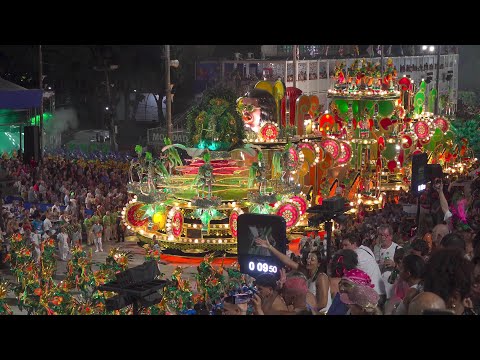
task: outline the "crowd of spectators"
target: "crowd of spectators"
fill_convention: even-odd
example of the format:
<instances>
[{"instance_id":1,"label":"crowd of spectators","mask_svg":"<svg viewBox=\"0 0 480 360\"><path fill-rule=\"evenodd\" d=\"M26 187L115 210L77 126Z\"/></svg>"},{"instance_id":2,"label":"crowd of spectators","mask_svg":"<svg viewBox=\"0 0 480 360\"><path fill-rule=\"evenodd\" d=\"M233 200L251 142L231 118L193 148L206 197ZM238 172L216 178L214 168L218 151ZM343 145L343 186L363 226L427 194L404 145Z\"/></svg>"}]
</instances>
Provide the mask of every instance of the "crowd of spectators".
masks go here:
<instances>
[{"instance_id":1,"label":"crowd of spectators","mask_svg":"<svg viewBox=\"0 0 480 360\"><path fill-rule=\"evenodd\" d=\"M124 161L110 160L106 161L77 159L73 160L58 156L47 156L38 165L35 161L25 164L16 157L0 159L0 168L5 176L12 181L15 195L2 198L2 205L0 209L0 236L3 243L3 250L8 251L8 238L15 233L20 233L31 238L32 243L39 244L43 238L50 236L56 239L61 261L69 258L69 250L74 244L83 243L90 246L95 245L97 251L103 251L102 242L120 241L125 230L121 224L119 215L127 199L126 185L128 180L128 163Z\"/></svg>"},{"instance_id":2,"label":"crowd of spectators","mask_svg":"<svg viewBox=\"0 0 480 360\"><path fill-rule=\"evenodd\" d=\"M250 302L254 314L261 314L396 315L445 314L456 315L477 315L480 309L480 237L477 218L480 207L480 179L475 181L449 184L434 183L420 199L421 212L418 226L408 206L414 199L410 194L402 192L390 195L383 209L367 210L361 206L355 216L336 226L332 246L335 253L329 262L326 258L326 240L316 234L303 237L299 244L299 255L278 252L267 240L257 240L258 245L267 248L286 266L279 281L265 280L271 275L262 275L257 284L259 291ZM234 304L231 300L227 306L229 310L236 309L236 314L246 313L249 304ZM264 289L268 281L268 292Z\"/></svg>"},{"instance_id":3,"label":"crowd of spectators","mask_svg":"<svg viewBox=\"0 0 480 360\"><path fill-rule=\"evenodd\" d=\"M285 265L278 280L272 275L264 274L255 279L256 291L248 297L226 296L221 303L221 313L239 315L251 313L259 315L316 314L339 315L364 315L447 314L468 315L477 314L480 309L480 237L479 229L480 203L480 180L469 182L445 184L436 181L420 199L420 220L417 225L414 214L405 207L414 200L409 193L399 192L389 195L383 209L373 210L360 206L355 214L336 226L332 243L333 255L331 259L326 258L326 239L317 233L302 238L299 243L299 256L281 253L265 239L256 239L257 245L266 248ZM70 160L59 157L47 157L40 163L24 164L15 158L0 160L0 167L13 181L18 195L4 200L0 212L0 234L4 250L8 251L8 238L15 233L20 233L31 240L36 260L40 258L40 243L43 238L56 236L59 260L68 260L70 247L79 243L95 247L96 251L103 251L103 242L120 241L124 230L118 214L128 199L126 188L128 163L121 161L98 161Z\"/></svg>"}]
</instances>

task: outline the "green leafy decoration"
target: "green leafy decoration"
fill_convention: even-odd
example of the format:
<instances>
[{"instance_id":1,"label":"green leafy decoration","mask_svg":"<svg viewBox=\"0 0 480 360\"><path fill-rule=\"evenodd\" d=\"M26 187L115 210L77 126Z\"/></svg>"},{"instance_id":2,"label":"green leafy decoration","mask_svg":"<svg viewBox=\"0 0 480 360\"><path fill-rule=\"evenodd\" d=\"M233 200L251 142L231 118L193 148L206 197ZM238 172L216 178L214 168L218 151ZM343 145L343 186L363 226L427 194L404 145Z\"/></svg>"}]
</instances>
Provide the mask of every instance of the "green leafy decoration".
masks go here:
<instances>
[{"instance_id":1,"label":"green leafy decoration","mask_svg":"<svg viewBox=\"0 0 480 360\"><path fill-rule=\"evenodd\" d=\"M244 137L244 127L243 120L237 111L236 104L237 95L230 89L220 85L216 87L206 90L199 105L193 107L188 113L186 117L187 123L187 131L189 135L188 144L190 146L202 148L207 148L211 150L228 150L236 147L241 144Z\"/></svg>"},{"instance_id":2,"label":"green leafy decoration","mask_svg":"<svg viewBox=\"0 0 480 360\"><path fill-rule=\"evenodd\" d=\"M203 158L203 159L205 162L206 163L210 162L211 156L209 151L208 150L204 153Z\"/></svg>"},{"instance_id":3,"label":"green leafy decoration","mask_svg":"<svg viewBox=\"0 0 480 360\"><path fill-rule=\"evenodd\" d=\"M251 166L249 170L248 185L249 188L251 188L254 186L256 179L257 171L259 170L259 166L257 162L254 162Z\"/></svg>"},{"instance_id":4,"label":"green leafy decoration","mask_svg":"<svg viewBox=\"0 0 480 360\"><path fill-rule=\"evenodd\" d=\"M172 167L179 166L183 165L181 158L177 150L177 148L186 149L183 145L179 144L172 144L172 142L167 136L165 139L164 137L164 143L166 145L162 148L162 152L166 152L167 159L171 166Z\"/></svg>"},{"instance_id":5,"label":"green leafy decoration","mask_svg":"<svg viewBox=\"0 0 480 360\"><path fill-rule=\"evenodd\" d=\"M461 138L467 138L469 146L477 156L480 154L480 138L478 135L480 120L480 116L478 115L471 119L467 120L457 119L452 121L450 125L450 129L455 135L455 143L461 146Z\"/></svg>"},{"instance_id":6,"label":"green leafy decoration","mask_svg":"<svg viewBox=\"0 0 480 360\"><path fill-rule=\"evenodd\" d=\"M276 152L273 154L272 161L272 176L273 178L277 178L281 176L282 174L282 152Z\"/></svg>"}]
</instances>

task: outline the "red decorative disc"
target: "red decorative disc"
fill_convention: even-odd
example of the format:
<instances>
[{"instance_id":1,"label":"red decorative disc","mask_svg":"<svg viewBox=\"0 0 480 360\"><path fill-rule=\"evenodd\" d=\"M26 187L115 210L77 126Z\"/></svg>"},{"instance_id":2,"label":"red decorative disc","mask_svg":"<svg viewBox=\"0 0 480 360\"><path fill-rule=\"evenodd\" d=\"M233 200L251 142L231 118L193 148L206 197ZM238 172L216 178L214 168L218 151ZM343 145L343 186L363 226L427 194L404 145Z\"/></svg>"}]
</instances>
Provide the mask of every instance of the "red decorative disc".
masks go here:
<instances>
[{"instance_id":1,"label":"red decorative disc","mask_svg":"<svg viewBox=\"0 0 480 360\"><path fill-rule=\"evenodd\" d=\"M286 225L288 229L289 228L295 225L298 221L300 217L300 212L299 208L295 205L291 203L285 203L281 205L280 205L277 210L276 215L282 216L286 221Z\"/></svg>"},{"instance_id":2,"label":"red decorative disc","mask_svg":"<svg viewBox=\"0 0 480 360\"><path fill-rule=\"evenodd\" d=\"M302 215L306 212L307 206L307 202L303 197L295 196L291 198L291 202L292 201L299 206L300 210L300 215Z\"/></svg>"},{"instance_id":3,"label":"red decorative disc","mask_svg":"<svg viewBox=\"0 0 480 360\"><path fill-rule=\"evenodd\" d=\"M145 213L143 210L140 210L141 207L145 205L145 204L138 202L133 205L127 210L127 222L136 227L143 226L148 223L148 218L144 219L142 219Z\"/></svg>"},{"instance_id":4,"label":"red decorative disc","mask_svg":"<svg viewBox=\"0 0 480 360\"><path fill-rule=\"evenodd\" d=\"M426 138L424 139L419 139L419 143L423 146L428 145L426 144L430 143L430 138L426 139Z\"/></svg>"},{"instance_id":5,"label":"red decorative disc","mask_svg":"<svg viewBox=\"0 0 480 360\"><path fill-rule=\"evenodd\" d=\"M183 228L184 219L183 215L180 211L176 211L173 216L172 219L172 233L175 237L179 237L181 235Z\"/></svg>"},{"instance_id":6,"label":"red decorative disc","mask_svg":"<svg viewBox=\"0 0 480 360\"><path fill-rule=\"evenodd\" d=\"M321 145L325 150L326 151L332 155L333 159L337 160L340 154L340 148L339 144L335 141L331 139L326 139L321 142Z\"/></svg>"},{"instance_id":7,"label":"red decorative disc","mask_svg":"<svg viewBox=\"0 0 480 360\"><path fill-rule=\"evenodd\" d=\"M344 142L340 142L340 147L341 149L339 159L338 157L337 162L340 164L344 164L348 162L351 158L352 154L352 150L350 145L348 143Z\"/></svg>"},{"instance_id":8,"label":"red decorative disc","mask_svg":"<svg viewBox=\"0 0 480 360\"><path fill-rule=\"evenodd\" d=\"M239 215L236 211L233 211L230 216L229 223L230 230L233 237L237 237L238 232L237 229L237 222Z\"/></svg>"},{"instance_id":9,"label":"red decorative disc","mask_svg":"<svg viewBox=\"0 0 480 360\"><path fill-rule=\"evenodd\" d=\"M297 145L299 149L307 148L314 152L315 154L315 149L313 144L310 142L302 142Z\"/></svg>"},{"instance_id":10,"label":"red decorative disc","mask_svg":"<svg viewBox=\"0 0 480 360\"><path fill-rule=\"evenodd\" d=\"M447 132L449 128L448 122L445 119L441 118L437 118L434 122L435 126L439 128L444 132Z\"/></svg>"},{"instance_id":11,"label":"red decorative disc","mask_svg":"<svg viewBox=\"0 0 480 360\"><path fill-rule=\"evenodd\" d=\"M275 125L271 123L266 123L260 130L260 132L263 139L267 141L275 140L277 137L279 133L278 129Z\"/></svg>"},{"instance_id":12,"label":"red decorative disc","mask_svg":"<svg viewBox=\"0 0 480 360\"><path fill-rule=\"evenodd\" d=\"M299 155L295 148L292 145L288 151L289 156L288 159L288 166L290 171L296 170L300 165L300 160Z\"/></svg>"},{"instance_id":13,"label":"red decorative disc","mask_svg":"<svg viewBox=\"0 0 480 360\"><path fill-rule=\"evenodd\" d=\"M402 141L401 139L403 149L410 149L413 144L413 140L410 135L402 135Z\"/></svg>"},{"instance_id":14,"label":"red decorative disc","mask_svg":"<svg viewBox=\"0 0 480 360\"><path fill-rule=\"evenodd\" d=\"M423 139L429 136L429 127L427 123L423 121L418 121L414 126L414 130L419 139Z\"/></svg>"}]
</instances>

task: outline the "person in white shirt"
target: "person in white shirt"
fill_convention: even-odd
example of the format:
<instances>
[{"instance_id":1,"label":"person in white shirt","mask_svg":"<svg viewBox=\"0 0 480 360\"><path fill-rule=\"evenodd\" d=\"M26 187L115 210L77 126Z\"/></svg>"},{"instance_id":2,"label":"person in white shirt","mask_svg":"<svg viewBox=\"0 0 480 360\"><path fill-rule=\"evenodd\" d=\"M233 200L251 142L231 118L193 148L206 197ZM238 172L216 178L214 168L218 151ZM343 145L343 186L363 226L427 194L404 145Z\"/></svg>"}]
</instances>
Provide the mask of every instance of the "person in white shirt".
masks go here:
<instances>
[{"instance_id":1,"label":"person in white shirt","mask_svg":"<svg viewBox=\"0 0 480 360\"><path fill-rule=\"evenodd\" d=\"M68 190L65 190L64 203L65 206L68 206L70 201L69 194L68 195Z\"/></svg>"},{"instance_id":2,"label":"person in white shirt","mask_svg":"<svg viewBox=\"0 0 480 360\"><path fill-rule=\"evenodd\" d=\"M358 263L357 268L363 271L368 274L371 279L371 282L374 286L374 290L380 295L385 295L385 286L379 266L371 249L364 245L362 245L362 239L356 234L351 233L345 235L342 240L342 245L344 249L348 249L352 250L356 252L358 257Z\"/></svg>"},{"instance_id":3,"label":"person in white shirt","mask_svg":"<svg viewBox=\"0 0 480 360\"><path fill-rule=\"evenodd\" d=\"M103 227L100 223L100 220L96 220L98 221L92 226L92 230L94 234L94 241L96 248L95 252L103 252L102 239Z\"/></svg>"},{"instance_id":4,"label":"person in white shirt","mask_svg":"<svg viewBox=\"0 0 480 360\"><path fill-rule=\"evenodd\" d=\"M392 284L389 283L388 280L392 270L395 266L394 257L396 249L403 248L397 244L393 240L393 231L391 226L387 224L381 224L378 229L378 238L377 245L375 245L374 250L375 259L379 265L382 275L383 281L384 279L385 291L387 300L391 297L394 289Z\"/></svg>"},{"instance_id":5,"label":"person in white shirt","mask_svg":"<svg viewBox=\"0 0 480 360\"><path fill-rule=\"evenodd\" d=\"M59 234L57 236L59 251L59 253L61 260L66 261L68 256L69 251L68 236L65 231L64 227L62 227Z\"/></svg>"},{"instance_id":6,"label":"person in white shirt","mask_svg":"<svg viewBox=\"0 0 480 360\"><path fill-rule=\"evenodd\" d=\"M30 229L26 229L25 231L25 235L26 239L30 241L32 243L34 250L34 259L37 264L37 266L40 262L41 255L40 242L40 236L37 234L30 231Z\"/></svg>"},{"instance_id":7,"label":"person in white shirt","mask_svg":"<svg viewBox=\"0 0 480 360\"><path fill-rule=\"evenodd\" d=\"M58 203L57 201L51 209L52 212L56 212L55 211L59 212L61 211L59 202Z\"/></svg>"},{"instance_id":8,"label":"person in white shirt","mask_svg":"<svg viewBox=\"0 0 480 360\"><path fill-rule=\"evenodd\" d=\"M78 200L72 199L70 201L70 212L71 212L73 216L78 217L79 215L79 209L77 201Z\"/></svg>"},{"instance_id":9,"label":"person in white shirt","mask_svg":"<svg viewBox=\"0 0 480 360\"><path fill-rule=\"evenodd\" d=\"M47 211L45 220L43 222L43 227L46 234L50 229L52 229L52 224L50 220L50 213L48 212Z\"/></svg>"},{"instance_id":10,"label":"person in white shirt","mask_svg":"<svg viewBox=\"0 0 480 360\"><path fill-rule=\"evenodd\" d=\"M72 233L72 237L71 241L72 243L72 247L75 246L77 246L81 244L81 227L76 218L73 218L72 221L73 229Z\"/></svg>"}]
</instances>

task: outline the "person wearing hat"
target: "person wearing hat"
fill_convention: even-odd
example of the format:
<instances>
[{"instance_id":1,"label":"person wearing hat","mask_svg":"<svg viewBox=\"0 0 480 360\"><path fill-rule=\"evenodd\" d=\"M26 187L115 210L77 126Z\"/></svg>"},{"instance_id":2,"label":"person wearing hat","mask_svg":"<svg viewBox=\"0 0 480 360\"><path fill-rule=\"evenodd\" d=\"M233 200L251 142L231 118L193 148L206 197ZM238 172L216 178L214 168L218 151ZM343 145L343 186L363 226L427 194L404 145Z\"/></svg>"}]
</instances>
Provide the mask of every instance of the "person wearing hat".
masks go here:
<instances>
[{"instance_id":1,"label":"person wearing hat","mask_svg":"<svg viewBox=\"0 0 480 360\"><path fill-rule=\"evenodd\" d=\"M340 297L341 301L349 307L349 315L381 315L381 311L377 306L379 298L378 293L371 287L367 285L354 284L352 288L347 292L341 292Z\"/></svg>"},{"instance_id":2,"label":"person wearing hat","mask_svg":"<svg viewBox=\"0 0 480 360\"><path fill-rule=\"evenodd\" d=\"M341 294L350 292L356 285L366 286L373 289L376 292L370 278L368 274L362 270L355 268L344 271L344 272L338 284L339 291L336 296L334 302L337 309L334 313L329 312L328 315L347 315L351 312L346 303L341 300ZM342 250L345 251L352 251L350 250Z\"/></svg>"}]
</instances>

